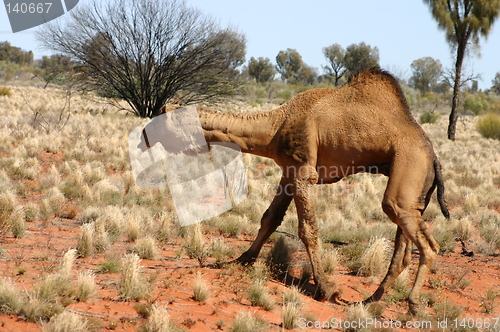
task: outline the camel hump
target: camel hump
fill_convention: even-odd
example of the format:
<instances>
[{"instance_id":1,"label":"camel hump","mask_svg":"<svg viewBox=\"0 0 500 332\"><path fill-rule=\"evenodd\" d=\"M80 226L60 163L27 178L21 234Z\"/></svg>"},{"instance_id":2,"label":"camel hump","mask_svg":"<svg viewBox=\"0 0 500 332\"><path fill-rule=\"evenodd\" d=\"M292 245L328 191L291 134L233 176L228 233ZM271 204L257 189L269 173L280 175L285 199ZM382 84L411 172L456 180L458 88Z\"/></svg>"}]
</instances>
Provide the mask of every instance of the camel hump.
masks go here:
<instances>
[{"instance_id":1,"label":"camel hump","mask_svg":"<svg viewBox=\"0 0 500 332\"><path fill-rule=\"evenodd\" d=\"M350 75L348 79L348 83L355 84L359 82L364 84L368 81L373 80L386 80L390 81L399 86L397 79L389 72L384 70L379 67L369 67L371 68L361 70L354 73Z\"/></svg>"},{"instance_id":2,"label":"camel hump","mask_svg":"<svg viewBox=\"0 0 500 332\"><path fill-rule=\"evenodd\" d=\"M348 85L353 87L357 87L362 89L372 89L374 83L378 85L374 90L380 92L380 89L384 89L379 85L382 83L388 91L396 96L404 107L408 114L409 112L409 107L403 92L400 84L397 78L390 73L378 67L373 67L358 72L350 76L348 80Z\"/></svg>"}]
</instances>

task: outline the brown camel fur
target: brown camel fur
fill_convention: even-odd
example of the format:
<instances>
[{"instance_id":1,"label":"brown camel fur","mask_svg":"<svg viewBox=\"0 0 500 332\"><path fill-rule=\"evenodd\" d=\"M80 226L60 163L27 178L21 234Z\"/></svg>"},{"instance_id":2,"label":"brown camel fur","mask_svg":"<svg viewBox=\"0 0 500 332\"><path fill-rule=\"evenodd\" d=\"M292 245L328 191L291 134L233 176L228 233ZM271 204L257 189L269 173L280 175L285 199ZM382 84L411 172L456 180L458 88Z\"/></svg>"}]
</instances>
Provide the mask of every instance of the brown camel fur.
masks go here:
<instances>
[{"instance_id":1,"label":"brown camel fur","mask_svg":"<svg viewBox=\"0 0 500 332\"><path fill-rule=\"evenodd\" d=\"M372 68L353 76L346 85L335 89L314 89L302 93L278 108L268 112L253 114L224 114L203 110L199 111L200 122L207 142L235 142L244 152L271 158L282 168L283 173L278 191L271 204L261 219L261 227L255 240L248 250L236 260L242 263L254 263L264 243L280 224L292 199L296 204L299 222L298 232L310 258L317 290L315 298L325 300L333 294L333 290L327 287L328 281L322 266L315 209L310 188L315 184L335 183L345 176L360 172L381 173L389 177L382 204L383 210L397 226L394 253L387 274L378 288L365 302L377 301L405 267L410 263L413 243L418 248L420 257L416 280L409 297L410 312L417 313L420 292L429 271L439 251L439 246L422 221L421 217L435 188L442 213L449 219L449 213L443 202L444 189L440 166L429 138L412 117L400 87L394 77L382 70Z\"/></svg>"}]
</instances>

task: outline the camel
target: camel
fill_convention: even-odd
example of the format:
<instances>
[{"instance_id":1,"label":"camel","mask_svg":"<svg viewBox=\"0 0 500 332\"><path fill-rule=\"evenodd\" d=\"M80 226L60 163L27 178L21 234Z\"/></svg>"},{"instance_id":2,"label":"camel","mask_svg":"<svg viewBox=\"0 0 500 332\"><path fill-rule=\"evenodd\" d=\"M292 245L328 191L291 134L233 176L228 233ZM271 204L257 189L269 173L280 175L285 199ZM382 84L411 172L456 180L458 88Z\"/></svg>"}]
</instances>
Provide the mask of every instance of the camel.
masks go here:
<instances>
[{"instance_id":1,"label":"camel","mask_svg":"<svg viewBox=\"0 0 500 332\"><path fill-rule=\"evenodd\" d=\"M279 107L268 112L252 114L224 114L201 109L198 114L207 143L228 142L237 144L243 152L270 158L280 166L283 172L277 193L262 218L258 235L248 250L236 260L247 265L255 262L265 242L281 223L293 198L298 216L298 235L304 244L311 262L316 289L315 298L319 300L331 300L338 294L331 288L322 267L320 243L311 187L316 184L329 184L337 182L345 176L360 172L380 173L389 177L382 204L383 211L397 226L395 248L387 274L374 294L363 302L367 303L380 300L383 294L400 273L411 261L412 243L419 249L419 263L415 282L408 299L410 313L416 314L419 308L419 296L429 270L434 263L440 247L423 221L422 216L436 187L438 203L444 216L449 219L449 213L444 202L444 188L440 165L429 139L423 130L412 117L400 86L392 74L377 68L371 68L352 76L347 84L335 89L322 88L305 91ZM155 145L145 138L147 145Z\"/></svg>"}]
</instances>

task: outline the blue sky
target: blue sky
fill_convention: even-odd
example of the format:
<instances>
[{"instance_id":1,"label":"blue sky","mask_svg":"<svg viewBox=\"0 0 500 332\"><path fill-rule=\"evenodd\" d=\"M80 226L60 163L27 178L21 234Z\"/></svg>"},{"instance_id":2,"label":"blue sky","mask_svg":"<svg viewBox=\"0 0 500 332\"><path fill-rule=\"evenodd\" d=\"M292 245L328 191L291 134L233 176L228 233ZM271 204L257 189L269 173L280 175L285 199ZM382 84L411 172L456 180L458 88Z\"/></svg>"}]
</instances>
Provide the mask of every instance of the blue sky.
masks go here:
<instances>
[{"instance_id":1,"label":"blue sky","mask_svg":"<svg viewBox=\"0 0 500 332\"><path fill-rule=\"evenodd\" d=\"M453 63L451 51L445 40L443 32L437 29L437 25L431 16L428 7L420 0L408 0L404 1L388 0L325 1L267 0L238 1L230 0L186 0L188 4L199 9L220 22L221 26L229 26L241 33L245 34L247 39L247 61L251 57L268 57L273 61L280 50L294 48L300 53L307 64L316 68L322 73L321 66L327 64L322 52L323 47L336 43L346 47L351 44L362 42L380 48L380 66L408 79L411 75L410 65L414 59L429 56L440 60L444 67L451 67ZM497 20L487 40L481 39L481 57L470 58L467 62L467 68L483 78L478 82L481 89L489 88L496 73L500 71L500 23ZM39 48L32 32L37 28L13 34L8 23L5 7L0 7L0 41L9 40L13 45L35 52L35 59L51 53Z\"/></svg>"}]
</instances>

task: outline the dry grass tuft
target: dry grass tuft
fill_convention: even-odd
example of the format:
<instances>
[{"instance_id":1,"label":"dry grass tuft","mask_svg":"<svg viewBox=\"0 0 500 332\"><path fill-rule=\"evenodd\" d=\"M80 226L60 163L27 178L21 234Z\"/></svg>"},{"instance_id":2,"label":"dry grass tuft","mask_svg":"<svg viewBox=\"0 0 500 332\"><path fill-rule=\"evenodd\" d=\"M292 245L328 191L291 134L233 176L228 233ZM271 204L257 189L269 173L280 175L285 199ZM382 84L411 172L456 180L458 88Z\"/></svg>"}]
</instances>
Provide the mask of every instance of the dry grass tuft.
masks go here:
<instances>
[{"instance_id":1,"label":"dry grass tuft","mask_svg":"<svg viewBox=\"0 0 500 332\"><path fill-rule=\"evenodd\" d=\"M63 312L52 317L48 323L42 325L43 331L46 332L85 332L89 330L89 326L88 322L84 317L71 313L67 311L63 311Z\"/></svg>"},{"instance_id":2,"label":"dry grass tuft","mask_svg":"<svg viewBox=\"0 0 500 332\"><path fill-rule=\"evenodd\" d=\"M79 256L85 258L91 255L95 252L94 247L94 229L93 224L83 224L81 228L78 238L76 249Z\"/></svg>"},{"instance_id":3,"label":"dry grass tuft","mask_svg":"<svg viewBox=\"0 0 500 332\"><path fill-rule=\"evenodd\" d=\"M194 224L196 225L185 227L187 230L188 228L186 236L187 236L186 251L189 257L193 259L197 259L200 265L203 266L205 262L209 255L208 248L205 244L205 239L199 224Z\"/></svg>"},{"instance_id":4,"label":"dry grass tuft","mask_svg":"<svg viewBox=\"0 0 500 332\"><path fill-rule=\"evenodd\" d=\"M364 322L373 317L369 311L366 306L361 303L358 304L355 304L348 307L347 311L347 315L345 321L353 322L357 322L361 321ZM368 332L371 330L368 328L353 328L359 326L355 324L347 324L351 326L343 329L343 331L349 332L354 331L358 332L362 331L364 332Z\"/></svg>"},{"instance_id":5,"label":"dry grass tuft","mask_svg":"<svg viewBox=\"0 0 500 332\"><path fill-rule=\"evenodd\" d=\"M23 298L21 292L15 288L14 284L9 280L4 278L0 278L0 313L14 313L19 311L22 306L23 302Z\"/></svg>"},{"instance_id":6,"label":"dry grass tuft","mask_svg":"<svg viewBox=\"0 0 500 332\"><path fill-rule=\"evenodd\" d=\"M157 244L155 238L148 236L147 237L141 238L137 240L135 246L133 246L132 251L133 252L137 254L141 259L146 259L153 260L157 258L158 254L158 249Z\"/></svg>"},{"instance_id":7,"label":"dry grass tuft","mask_svg":"<svg viewBox=\"0 0 500 332\"><path fill-rule=\"evenodd\" d=\"M202 302L206 302L209 296L209 288L207 283L203 277L201 273L197 273L195 277L193 288L193 298L195 301Z\"/></svg>"},{"instance_id":8,"label":"dry grass tuft","mask_svg":"<svg viewBox=\"0 0 500 332\"><path fill-rule=\"evenodd\" d=\"M165 307L157 305L153 305L151 310L151 314L149 319L149 323L147 325L147 332L168 332L173 331L172 325L170 319L169 313Z\"/></svg>"},{"instance_id":9,"label":"dry grass tuft","mask_svg":"<svg viewBox=\"0 0 500 332\"><path fill-rule=\"evenodd\" d=\"M86 301L91 298L96 294L96 290L95 277L91 272L84 272L79 275L77 280L76 289L76 297L78 301Z\"/></svg>"},{"instance_id":10,"label":"dry grass tuft","mask_svg":"<svg viewBox=\"0 0 500 332\"><path fill-rule=\"evenodd\" d=\"M334 273L337 268L339 264L339 255L337 250L324 250L322 253L322 260L325 273L330 274L330 275Z\"/></svg>"},{"instance_id":11,"label":"dry grass tuft","mask_svg":"<svg viewBox=\"0 0 500 332\"><path fill-rule=\"evenodd\" d=\"M300 317L300 308L294 303L289 302L291 303L285 303L282 308L282 327L285 329L295 329L298 325L298 320Z\"/></svg>"},{"instance_id":12,"label":"dry grass tuft","mask_svg":"<svg viewBox=\"0 0 500 332\"><path fill-rule=\"evenodd\" d=\"M283 292L283 302L284 304L289 303L293 303L299 309L303 307L304 303L302 298L302 294L298 287L296 286L291 286L293 287L286 288Z\"/></svg>"},{"instance_id":13,"label":"dry grass tuft","mask_svg":"<svg viewBox=\"0 0 500 332\"><path fill-rule=\"evenodd\" d=\"M264 310L269 311L273 309L275 304L271 297L270 293L263 280L255 280L250 286L248 290L248 297L250 301L253 306L261 306Z\"/></svg>"},{"instance_id":14,"label":"dry grass tuft","mask_svg":"<svg viewBox=\"0 0 500 332\"><path fill-rule=\"evenodd\" d=\"M376 276L381 275L387 271L388 266L392 247L387 239L383 238L373 238L368 247L365 251L361 257L361 266L359 270L359 274L370 276Z\"/></svg>"},{"instance_id":15,"label":"dry grass tuft","mask_svg":"<svg viewBox=\"0 0 500 332\"><path fill-rule=\"evenodd\" d=\"M126 254L122 259L121 276L118 287L120 297L125 300L136 301L148 298L151 293L151 289L150 285L143 274L141 270L139 257L135 254Z\"/></svg>"},{"instance_id":16,"label":"dry grass tuft","mask_svg":"<svg viewBox=\"0 0 500 332\"><path fill-rule=\"evenodd\" d=\"M275 242L270 252L267 260L270 267L271 271L275 276L280 278L286 275L292 260L293 253L297 250L297 246L289 240L284 236L280 236Z\"/></svg>"},{"instance_id":17,"label":"dry grass tuft","mask_svg":"<svg viewBox=\"0 0 500 332\"><path fill-rule=\"evenodd\" d=\"M21 206L17 206L11 214L10 218L11 218L10 222L11 224L10 228L11 228L12 235L16 238L22 238L24 235L26 230L25 219L26 219L25 215L24 210Z\"/></svg>"},{"instance_id":18,"label":"dry grass tuft","mask_svg":"<svg viewBox=\"0 0 500 332\"><path fill-rule=\"evenodd\" d=\"M256 316L249 312L240 312L236 317L231 327L230 332L265 332L269 330L269 323L262 319Z\"/></svg>"}]
</instances>

